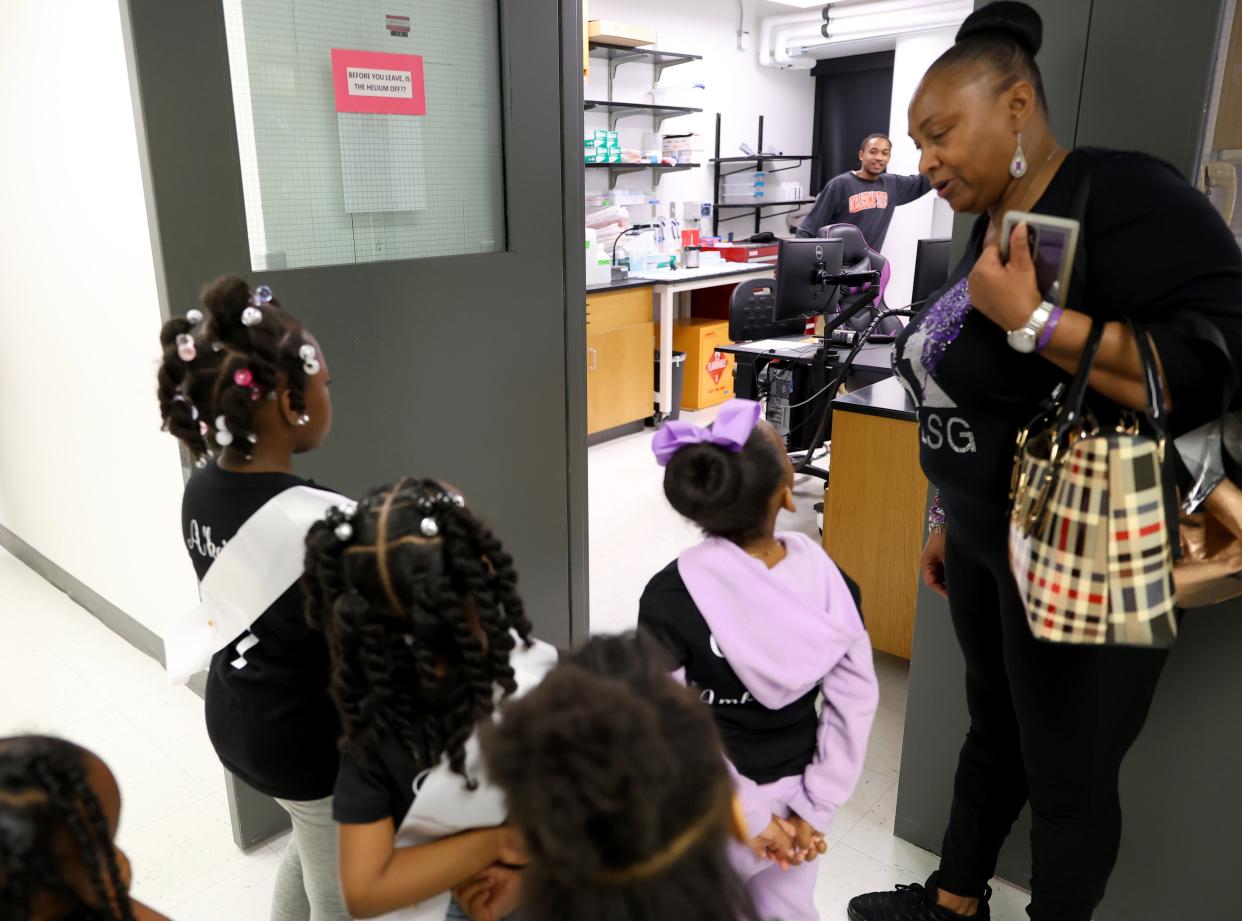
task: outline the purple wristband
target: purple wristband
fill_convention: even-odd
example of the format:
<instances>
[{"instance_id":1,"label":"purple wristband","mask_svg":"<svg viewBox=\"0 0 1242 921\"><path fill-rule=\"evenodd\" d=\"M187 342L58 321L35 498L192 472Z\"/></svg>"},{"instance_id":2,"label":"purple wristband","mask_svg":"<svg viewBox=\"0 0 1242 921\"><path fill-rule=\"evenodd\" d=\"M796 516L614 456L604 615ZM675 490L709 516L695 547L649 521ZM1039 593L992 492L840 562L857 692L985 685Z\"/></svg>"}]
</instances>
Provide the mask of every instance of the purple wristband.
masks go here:
<instances>
[{"instance_id":1,"label":"purple wristband","mask_svg":"<svg viewBox=\"0 0 1242 921\"><path fill-rule=\"evenodd\" d=\"M1064 312L1062 306L1055 306L1051 312L1047 321L1044 326L1036 345L1036 352L1042 352L1048 344Z\"/></svg>"}]
</instances>

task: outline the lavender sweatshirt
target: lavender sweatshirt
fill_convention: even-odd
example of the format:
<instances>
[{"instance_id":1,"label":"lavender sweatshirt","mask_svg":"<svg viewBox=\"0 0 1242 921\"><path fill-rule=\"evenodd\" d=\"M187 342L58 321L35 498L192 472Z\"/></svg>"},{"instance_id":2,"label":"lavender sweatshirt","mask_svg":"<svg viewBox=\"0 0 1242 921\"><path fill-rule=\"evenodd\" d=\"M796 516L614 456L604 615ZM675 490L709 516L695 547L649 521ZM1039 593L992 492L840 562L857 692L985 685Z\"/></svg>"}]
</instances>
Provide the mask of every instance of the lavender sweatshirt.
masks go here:
<instances>
[{"instance_id":1,"label":"lavender sweatshirt","mask_svg":"<svg viewBox=\"0 0 1242 921\"><path fill-rule=\"evenodd\" d=\"M678 560L678 571L724 658L759 704L778 711L818 687L822 701L813 760L804 770L797 788L785 804L770 803L762 787L737 775L744 806L755 833L767 824L768 817L785 806L822 832L827 832L839 807L850 797L861 773L878 698L871 646L856 605L839 570L818 544L801 533L783 532L777 535L786 547L787 557L771 569L729 541L711 538L684 553Z\"/></svg>"}]
</instances>

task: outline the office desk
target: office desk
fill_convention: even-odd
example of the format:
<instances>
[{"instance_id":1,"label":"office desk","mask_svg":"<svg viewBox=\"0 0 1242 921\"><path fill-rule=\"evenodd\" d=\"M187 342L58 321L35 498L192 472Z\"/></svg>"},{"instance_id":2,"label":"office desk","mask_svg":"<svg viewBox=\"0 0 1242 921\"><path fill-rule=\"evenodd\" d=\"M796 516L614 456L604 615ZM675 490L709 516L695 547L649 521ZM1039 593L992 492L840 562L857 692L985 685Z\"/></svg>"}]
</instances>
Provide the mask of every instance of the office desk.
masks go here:
<instances>
[{"instance_id":1,"label":"office desk","mask_svg":"<svg viewBox=\"0 0 1242 921\"><path fill-rule=\"evenodd\" d=\"M778 359L805 365L813 365L821 340L814 336L800 335L780 338L737 343L717 350L736 355L739 368L744 364L752 368L760 359ZM847 383L856 389L874 384L892 375L891 359L893 343L864 345L855 360ZM837 358L829 360L829 368L849 355L850 346L830 346ZM752 398L753 388L748 385L749 390L745 398ZM743 397L739 383L737 397Z\"/></svg>"},{"instance_id":2,"label":"office desk","mask_svg":"<svg viewBox=\"0 0 1242 921\"><path fill-rule=\"evenodd\" d=\"M839 397L833 401L833 428L830 487L826 490L823 545L829 554L861 586L865 618L874 648L907 659L911 658L919 581L918 563L922 547L928 486L919 464L919 436L914 408L897 378L891 378Z\"/></svg>"},{"instance_id":3,"label":"office desk","mask_svg":"<svg viewBox=\"0 0 1242 921\"><path fill-rule=\"evenodd\" d=\"M673 326L676 315L676 298L678 294L695 290L723 285L732 285L746 280L775 277L775 266L757 266L753 264L726 263L695 269L661 270L631 275L631 279L640 279L653 284L658 300L660 335L659 351L660 397L657 423L672 412L672 388Z\"/></svg>"}]
</instances>

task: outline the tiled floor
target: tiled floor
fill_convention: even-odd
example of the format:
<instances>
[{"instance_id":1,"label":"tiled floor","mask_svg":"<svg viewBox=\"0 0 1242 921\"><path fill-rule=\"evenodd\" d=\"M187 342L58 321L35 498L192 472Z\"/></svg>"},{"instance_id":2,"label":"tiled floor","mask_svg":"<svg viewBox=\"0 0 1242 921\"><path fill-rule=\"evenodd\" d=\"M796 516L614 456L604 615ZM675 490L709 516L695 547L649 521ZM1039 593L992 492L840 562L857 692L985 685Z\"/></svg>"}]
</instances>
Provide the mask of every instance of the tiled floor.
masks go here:
<instances>
[{"instance_id":1,"label":"tiled floor","mask_svg":"<svg viewBox=\"0 0 1242 921\"><path fill-rule=\"evenodd\" d=\"M118 775L125 800L119 840L134 864L136 895L168 913L176 921L259 921L268 917L272 884L284 842L277 840L242 854L232 842L221 770L206 738L201 701L186 688L168 686L162 670L9 555L0 550L0 717L0 736L32 731L61 734L100 753ZM660 490L660 472L650 457L649 432L599 446L591 451L593 626L598 631L622 630L634 625L638 596L646 579L698 538L667 506ZM845 919L844 905L853 894L925 878L937 863L934 856L892 837L907 680L906 663L884 655L876 662L882 685L881 706L861 783L853 799L842 810L830 834L831 848L822 861L817 898L824 919ZM800 511L782 525L815 533L814 503L822 495L818 481L807 481L798 487ZM1020 921L1025 898L1020 891L1001 885L992 904L996 921Z\"/></svg>"}]
</instances>

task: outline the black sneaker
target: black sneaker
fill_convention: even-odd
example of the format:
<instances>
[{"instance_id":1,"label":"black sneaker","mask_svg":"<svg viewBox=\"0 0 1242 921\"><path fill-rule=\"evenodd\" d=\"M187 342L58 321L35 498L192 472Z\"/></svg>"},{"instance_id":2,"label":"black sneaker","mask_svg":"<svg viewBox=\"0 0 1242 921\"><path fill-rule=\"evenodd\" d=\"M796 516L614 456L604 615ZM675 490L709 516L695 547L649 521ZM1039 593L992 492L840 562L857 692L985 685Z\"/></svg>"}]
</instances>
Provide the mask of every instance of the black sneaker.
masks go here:
<instances>
[{"instance_id":1,"label":"black sneaker","mask_svg":"<svg viewBox=\"0 0 1242 921\"><path fill-rule=\"evenodd\" d=\"M925 884L898 885L894 891L872 893L861 895L851 900L848 906L849 921L961 921L966 917L936 904L937 882L938 874L933 874ZM990 914L988 903L991 893L990 888L986 888L975 915L969 916L974 921L989 921Z\"/></svg>"}]
</instances>

